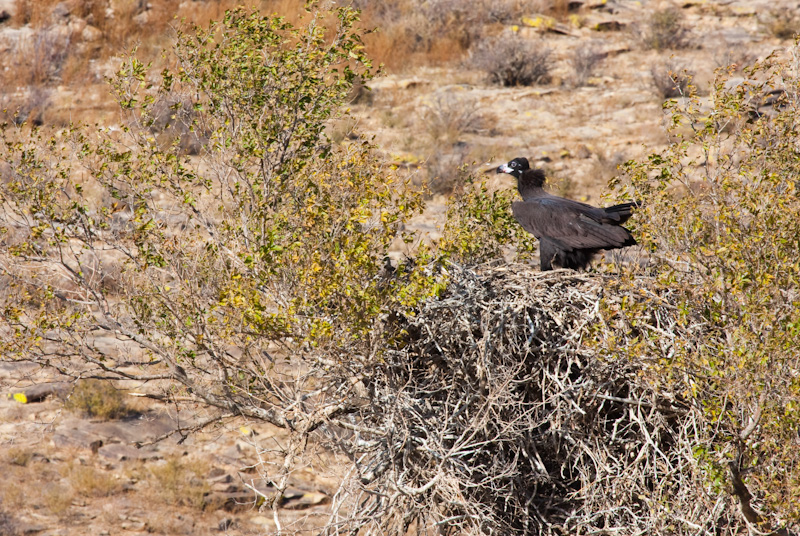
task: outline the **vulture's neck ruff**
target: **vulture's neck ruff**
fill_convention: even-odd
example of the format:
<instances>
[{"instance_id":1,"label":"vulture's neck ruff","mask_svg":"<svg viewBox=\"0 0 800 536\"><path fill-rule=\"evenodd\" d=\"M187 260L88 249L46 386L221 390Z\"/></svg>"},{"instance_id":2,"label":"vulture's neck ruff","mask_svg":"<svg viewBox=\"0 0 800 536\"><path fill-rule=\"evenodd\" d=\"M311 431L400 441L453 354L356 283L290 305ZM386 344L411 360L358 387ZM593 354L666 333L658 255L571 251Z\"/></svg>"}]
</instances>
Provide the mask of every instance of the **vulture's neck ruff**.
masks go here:
<instances>
[{"instance_id":1,"label":"vulture's neck ruff","mask_svg":"<svg viewBox=\"0 0 800 536\"><path fill-rule=\"evenodd\" d=\"M518 190L523 199L527 199L541 196L544 192L543 188L542 188L545 181L545 174L543 170L539 169L529 169L522 172L518 178Z\"/></svg>"}]
</instances>

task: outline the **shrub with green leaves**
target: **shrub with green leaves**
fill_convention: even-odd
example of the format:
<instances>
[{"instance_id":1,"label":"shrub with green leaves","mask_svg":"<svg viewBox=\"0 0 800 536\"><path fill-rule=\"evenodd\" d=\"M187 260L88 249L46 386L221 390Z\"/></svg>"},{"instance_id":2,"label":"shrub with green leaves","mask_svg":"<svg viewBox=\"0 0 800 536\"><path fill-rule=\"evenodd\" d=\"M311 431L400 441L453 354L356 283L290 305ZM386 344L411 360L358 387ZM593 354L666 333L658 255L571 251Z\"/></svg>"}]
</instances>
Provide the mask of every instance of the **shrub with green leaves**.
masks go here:
<instances>
[{"instance_id":1,"label":"shrub with green leaves","mask_svg":"<svg viewBox=\"0 0 800 536\"><path fill-rule=\"evenodd\" d=\"M536 240L517 223L511 211L511 203L515 200L516 190L511 188L500 190L490 191L485 181L476 181L474 176L469 176L463 191L453 195L449 200L446 219L442 238L438 245L438 252L443 256L453 261L470 265L499 259L511 253L519 260L530 260L532 253L536 247Z\"/></svg>"},{"instance_id":2,"label":"shrub with green leaves","mask_svg":"<svg viewBox=\"0 0 800 536\"><path fill-rule=\"evenodd\" d=\"M0 236L3 244L0 277L0 354L52 365L82 377L169 380L156 398L167 399L178 393L221 410L223 416L246 415L292 429L313 429L333 414L348 412L348 398L324 397L300 412L299 400L318 388L321 376L372 362L380 340L371 337L375 324L392 304L412 305L437 291L437 277L403 265L389 278L384 267L390 244L402 236L402 223L421 208L421 195L380 161L369 143L331 143L324 129L341 114L355 80L369 80L371 69L355 27L359 14L348 7L311 14L304 27L294 27L280 17L266 17L240 9L229 12L219 24L179 32L168 67L158 74L131 55L110 82L125 118L121 129L97 129L80 125L58 132L3 125ZM175 132L197 136L198 156L186 155L186 139L156 139L151 127L189 121Z\"/></svg>"},{"instance_id":3,"label":"shrub with green leaves","mask_svg":"<svg viewBox=\"0 0 800 536\"><path fill-rule=\"evenodd\" d=\"M670 333L637 328L650 322L658 301L631 302L627 315L631 331L626 343L610 349L635 359L652 358L653 381L665 385L684 385L684 396L702 410L704 418L695 449L697 460L708 476L709 484L723 496L730 492L739 500L744 517L762 530L774 530L800 521L800 466L796 444L800 426L797 410L800 399L800 202L797 190L800 162L797 156L800 124L800 57L796 46L785 57L771 56L748 71L745 80L730 79L728 73L720 72L707 101L694 95L683 104L671 101L666 105L672 119L669 133L674 141L666 150L640 162L629 162L617 187L644 201L634 234L652 254L652 287L655 294L671 296L680 325L696 327L697 336L691 339L670 338Z\"/></svg>"}]
</instances>

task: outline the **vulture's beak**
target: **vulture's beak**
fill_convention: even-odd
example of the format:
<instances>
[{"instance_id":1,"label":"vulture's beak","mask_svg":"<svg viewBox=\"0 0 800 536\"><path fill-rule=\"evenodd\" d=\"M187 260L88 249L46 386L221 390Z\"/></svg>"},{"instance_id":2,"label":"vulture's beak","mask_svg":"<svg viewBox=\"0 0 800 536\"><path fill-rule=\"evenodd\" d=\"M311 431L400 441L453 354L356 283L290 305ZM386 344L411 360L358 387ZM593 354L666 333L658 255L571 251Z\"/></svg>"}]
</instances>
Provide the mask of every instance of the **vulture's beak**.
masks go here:
<instances>
[{"instance_id":1,"label":"vulture's beak","mask_svg":"<svg viewBox=\"0 0 800 536\"><path fill-rule=\"evenodd\" d=\"M497 174L501 173L505 173L509 174L513 173L513 169L506 164L503 164L496 169Z\"/></svg>"}]
</instances>

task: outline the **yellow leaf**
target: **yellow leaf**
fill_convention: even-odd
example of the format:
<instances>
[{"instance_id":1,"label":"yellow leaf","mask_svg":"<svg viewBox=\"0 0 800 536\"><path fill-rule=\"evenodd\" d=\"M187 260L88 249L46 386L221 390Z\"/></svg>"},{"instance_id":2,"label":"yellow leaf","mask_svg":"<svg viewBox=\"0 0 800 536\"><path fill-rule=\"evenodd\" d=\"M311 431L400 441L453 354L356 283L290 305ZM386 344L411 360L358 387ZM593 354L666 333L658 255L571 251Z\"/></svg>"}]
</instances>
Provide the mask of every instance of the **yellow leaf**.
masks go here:
<instances>
[{"instance_id":1,"label":"yellow leaf","mask_svg":"<svg viewBox=\"0 0 800 536\"><path fill-rule=\"evenodd\" d=\"M13 396L14 400L15 400L20 403L25 404L28 402L26 395L24 393L18 392L20 393L14 393Z\"/></svg>"}]
</instances>

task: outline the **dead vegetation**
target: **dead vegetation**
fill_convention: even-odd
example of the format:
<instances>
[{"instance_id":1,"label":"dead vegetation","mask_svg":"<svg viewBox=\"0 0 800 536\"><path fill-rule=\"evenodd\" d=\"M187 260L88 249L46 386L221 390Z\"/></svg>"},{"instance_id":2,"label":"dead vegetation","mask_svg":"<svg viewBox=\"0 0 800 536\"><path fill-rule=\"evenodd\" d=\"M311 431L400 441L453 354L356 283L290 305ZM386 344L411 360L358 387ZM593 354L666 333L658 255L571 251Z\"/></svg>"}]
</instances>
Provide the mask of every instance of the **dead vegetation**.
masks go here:
<instances>
[{"instance_id":1,"label":"dead vegetation","mask_svg":"<svg viewBox=\"0 0 800 536\"><path fill-rule=\"evenodd\" d=\"M525 38L515 33L508 33L481 42L472 53L469 63L474 68L485 72L490 82L504 86L527 86L550 83L551 78L552 61L550 49L540 43Z\"/></svg>"},{"instance_id":2,"label":"dead vegetation","mask_svg":"<svg viewBox=\"0 0 800 536\"><path fill-rule=\"evenodd\" d=\"M353 481L338 492L327 534L345 534L362 523L361 534L425 534L434 529L446 534L550 534L608 532L623 534L703 533L735 534L740 524L733 501L722 501L708 492L702 471L691 452L699 433L703 433L698 414L680 391L656 390L644 380L651 356L633 362L605 356L585 340L625 337L625 326L605 325L604 312L621 307L638 293L605 293L609 281L604 276L564 272L538 273L521 264L472 270L451 266L451 282L445 295L422 306L414 315L391 319L405 333L363 381L365 404L340 434L332 434L333 443L350 455L357 472ZM654 310L646 325L690 338L702 325L678 325L673 308L666 304ZM666 340L662 352L670 352Z\"/></svg>"}]
</instances>

